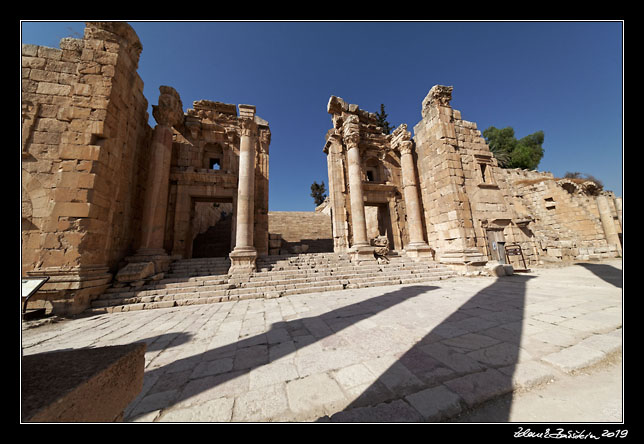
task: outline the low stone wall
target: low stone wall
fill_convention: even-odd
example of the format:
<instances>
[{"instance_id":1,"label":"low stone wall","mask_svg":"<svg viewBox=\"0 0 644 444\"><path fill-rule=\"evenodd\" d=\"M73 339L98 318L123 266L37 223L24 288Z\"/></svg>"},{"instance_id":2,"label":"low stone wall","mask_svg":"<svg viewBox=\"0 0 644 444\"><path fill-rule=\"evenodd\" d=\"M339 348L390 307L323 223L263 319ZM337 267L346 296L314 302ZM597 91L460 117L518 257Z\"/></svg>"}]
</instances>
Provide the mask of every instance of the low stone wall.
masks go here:
<instances>
[{"instance_id":1,"label":"low stone wall","mask_svg":"<svg viewBox=\"0 0 644 444\"><path fill-rule=\"evenodd\" d=\"M329 215L319 212L269 212L269 254L281 254L305 252L333 252L333 240L331 219Z\"/></svg>"}]
</instances>

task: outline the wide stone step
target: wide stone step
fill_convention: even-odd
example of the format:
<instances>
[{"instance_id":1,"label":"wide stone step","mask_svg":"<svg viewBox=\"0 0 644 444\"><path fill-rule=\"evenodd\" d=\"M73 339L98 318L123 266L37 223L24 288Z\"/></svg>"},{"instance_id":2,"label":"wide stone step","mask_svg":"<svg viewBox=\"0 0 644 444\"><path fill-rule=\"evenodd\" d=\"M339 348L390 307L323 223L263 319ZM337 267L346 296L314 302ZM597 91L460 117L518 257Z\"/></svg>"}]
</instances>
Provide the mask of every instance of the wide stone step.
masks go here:
<instances>
[{"instance_id":1,"label":"wide stone step","mask_svg":"<svg viewBox=\"0 0 644 444\"><path fill-rule=\"evenodd\" d=\"M354 265L345 258L329 253L316 253L296 256L275 256L258 259L258 271L241 280L227 276L228 258L210 258L182 260L173 263L166 278L149 285L135 289L111 288L93 302L91 312L115 312L220 302L256 298L272 298L298 294L390 285L418 283L450 278L456 274L453 270L432 262L416 262L404 257L392 257L388 264L370 264ZM213 270L225 270L225 273L209 274Z\"/></svg>"},{"instance_id":2,"label":"wide stone step","mask_svg":"<svg viewBox=\"0 0 644 444\"><path fill-rule=\"evenodd\" d=\"M440 268L407 268L383 270L373 270L369 272L360 269L354 270L335 270L330 272L281 274L276 272L257 273L248 280L243 282L233 283L226 279L193 279L183 281L150 285L134 290L110 289L102 295L100 299L111 299L166 295L170 293L184 293L206 291L231 290L237 288L257 288L278 286L283 287L296 287L300 288L304 285L317 282L333 282L350 283L373 280L377 281L403 279L434 276L439 275L453 275L453 271Z\"/></svg>"}]
</instances>

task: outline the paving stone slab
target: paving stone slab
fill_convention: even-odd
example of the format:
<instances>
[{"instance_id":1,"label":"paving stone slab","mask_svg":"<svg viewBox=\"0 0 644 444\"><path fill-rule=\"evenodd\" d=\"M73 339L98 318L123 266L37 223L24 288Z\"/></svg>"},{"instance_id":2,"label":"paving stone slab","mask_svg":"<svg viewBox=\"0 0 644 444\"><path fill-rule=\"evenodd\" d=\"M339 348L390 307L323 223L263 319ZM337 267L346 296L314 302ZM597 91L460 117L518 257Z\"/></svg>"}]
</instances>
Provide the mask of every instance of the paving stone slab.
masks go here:
<instances>
[{"instance_id":1,"label":"paving stone slab","mask_svg":"<svg viewBox=\"0 0 644 444\"><path fill-rule=\"evenodd\" d=\"M541 360L567 373L571 373L598 363L606 357L606 353L586 346L577 344L562 350L559 352L542 357Z\"/></svg>"},{"instance_id":2,"label":"paving stone slab","mask_svg":"<svg viewBox=\"0 0 644 444\"><path fill-rule=\"evenodd\" d=\"M290 410L304 420L309 420L314 417L321 417L345 407L348 402L337 382L325 373L319 373L287 382L286 389Z\"/></svg>"},{"instance_id":3,"label":"paving stone slab","mask_svg":"<svg viewBox=\"0 0 644 444\"><path fill-rule=\"evenodd\" d=\"M235 398L232 420L242 422L255 422L262 421L266 422L277 421L285 421L293 418L289 408L284 384L266 386L256 390L251 390Z\"/></svg>"},{"instance_id":4,"label":"paving stone slab","mask_svg":"<svg viewBox=\"0 0 644 444\"><path fill-rule=\"evenodd\" d=\"M416 422L423 422L423 417L416 410L403 400L397 400L390 402L382 403L371 406L360 407L351 409L333 414L330 418L330 422L344 422L348 423L352 422L369 423L393 423Z\"/></svg>"},{"instance_id":5,"label":"paving stone slab","mask_svg":"<svg viewBox=\"0 0 644 444\"><path fill-rule=\"evenodd\" d=\"M192 408L174 408L163 410L160 415L156 418L156 422L229 422L232 418L233 407L235 400L231 398L222 397L217 399L209 400L203 402Z\"/></svg>"},{"instance_id":6,"label":"paving stone slab","mask_svg":"<svg viewBox=\"0 0 644 444\"><path fill-rule=\"evenodd\" d=\"M471 407L511 391L512 387L511 378L495 369L488 369L485 371L466 375L462 377L451 380L444 383L450 390L460 396L470 408Z\"/></svg>"},{"instance_id":7,"label":"paving stone slab","mask_svg":"<svg viewBox=\"0 0 644 444\"><path fill-rule=\"evenodd\" d=\"M444 386L441 385L433 388L429 388L407 396L404 399L422 415L424 420L434 422L453 416L458 415L462 409L461 405L462 401L461 397Z\"/></svg>"},{"instance_id":8,"label":"paving stone slab","mask_svg":"<svg viewBox=\"0 0 644 444\"><path fill-rule=\"evenodd\" d=\"M536 361L528 361L500 368L499 371L511 377L512 386L516 389L529 389L539 385L551 382L556 378L556 373L552 367Z\"/></svg>"}]
</instances>

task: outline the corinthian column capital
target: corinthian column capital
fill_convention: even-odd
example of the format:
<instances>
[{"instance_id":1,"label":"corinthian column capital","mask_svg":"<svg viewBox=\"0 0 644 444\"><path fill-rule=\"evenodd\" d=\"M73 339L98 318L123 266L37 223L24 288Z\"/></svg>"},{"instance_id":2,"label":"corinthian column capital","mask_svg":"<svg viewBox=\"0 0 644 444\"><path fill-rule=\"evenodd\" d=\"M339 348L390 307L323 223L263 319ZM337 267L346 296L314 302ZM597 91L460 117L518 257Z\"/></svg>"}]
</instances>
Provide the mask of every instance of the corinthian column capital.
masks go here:
<instances>
[{"instance_id":1,"label":"corinthian column capital","mask_svg":"<svg viewBox=\"0 0 644 444\"><path fill-rule=\"evenodd\" d=\"M413 148L413 142L411 141L404 141L399 143L398 148L401 154L401 156L403 155L412 154Z\"/></svg>"},{"instance_id":2,"label":"corinthian column capital","mask_svg":"<svg viewBox=\"0 0 644 444\"><path fill-rule=\"evenodd\" d=\"M242 118L240 121L241 133L242 136L252 137L256 135L257 131L257 125L254 121L253 119L246 118Z\"/></svg>"}]
</instances>

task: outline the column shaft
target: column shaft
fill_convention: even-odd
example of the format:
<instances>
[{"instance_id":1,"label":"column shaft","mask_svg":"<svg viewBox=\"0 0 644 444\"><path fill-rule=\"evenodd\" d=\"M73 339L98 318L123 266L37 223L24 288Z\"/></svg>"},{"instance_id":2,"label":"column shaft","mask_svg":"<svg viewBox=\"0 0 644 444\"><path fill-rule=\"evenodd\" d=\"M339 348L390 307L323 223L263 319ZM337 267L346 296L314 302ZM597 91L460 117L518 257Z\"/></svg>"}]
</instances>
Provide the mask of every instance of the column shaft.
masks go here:
<instances>
[{"instance_id":1,"label":"column shaft","mask_svg":"<svg viewBox=\"0 0 644 444\"><path fill-rule=\"evenodd\" d=\"M416 181L412 154L410 149L401 149L401 160L402 178L407 218L407 225L409 232L410 244L425 244L422 226L422 218L418 193L416 185Z\"/></svg>"},{"instance_id":2,"label":"column shaft","mask_svg":"<svg viewBox=\"0 0 644 444\"><path fill-rule=\"evenodd\" d=\"M169 184L169 179L172 144L172 130L168 125L159 125L155 126L152 144L152 152L146 190L142 222L142 228L141 249L154 250L163 249Z\"/></svg>"},{"instance_id":3,"label":"column shaft","mask_svg":"<svg viewBox=\"0 0 644 444\"><path fill-rule=\"evenodd\" d=\"M254 249L253 242L254 181L255 173L254 163L255 157L255 146L249 131L243 130L240 144L239 175L237 204L236 231L236 243L235 250L241 249L246 250Z\"/></svg>"},{"instance_id":4,"label":"column shaft","mask_svg":"<svg viewBox=\"0 0 644 444\"><path fill-rule=\"evenodd\" d=\"M348 153L349 185L351 210L351 214L353 241L353 246L369 246L367 235L364 202L362 186L362 176L360 164L360 156L357 144L349 146Z\"/></svg>"}]
</instances>

